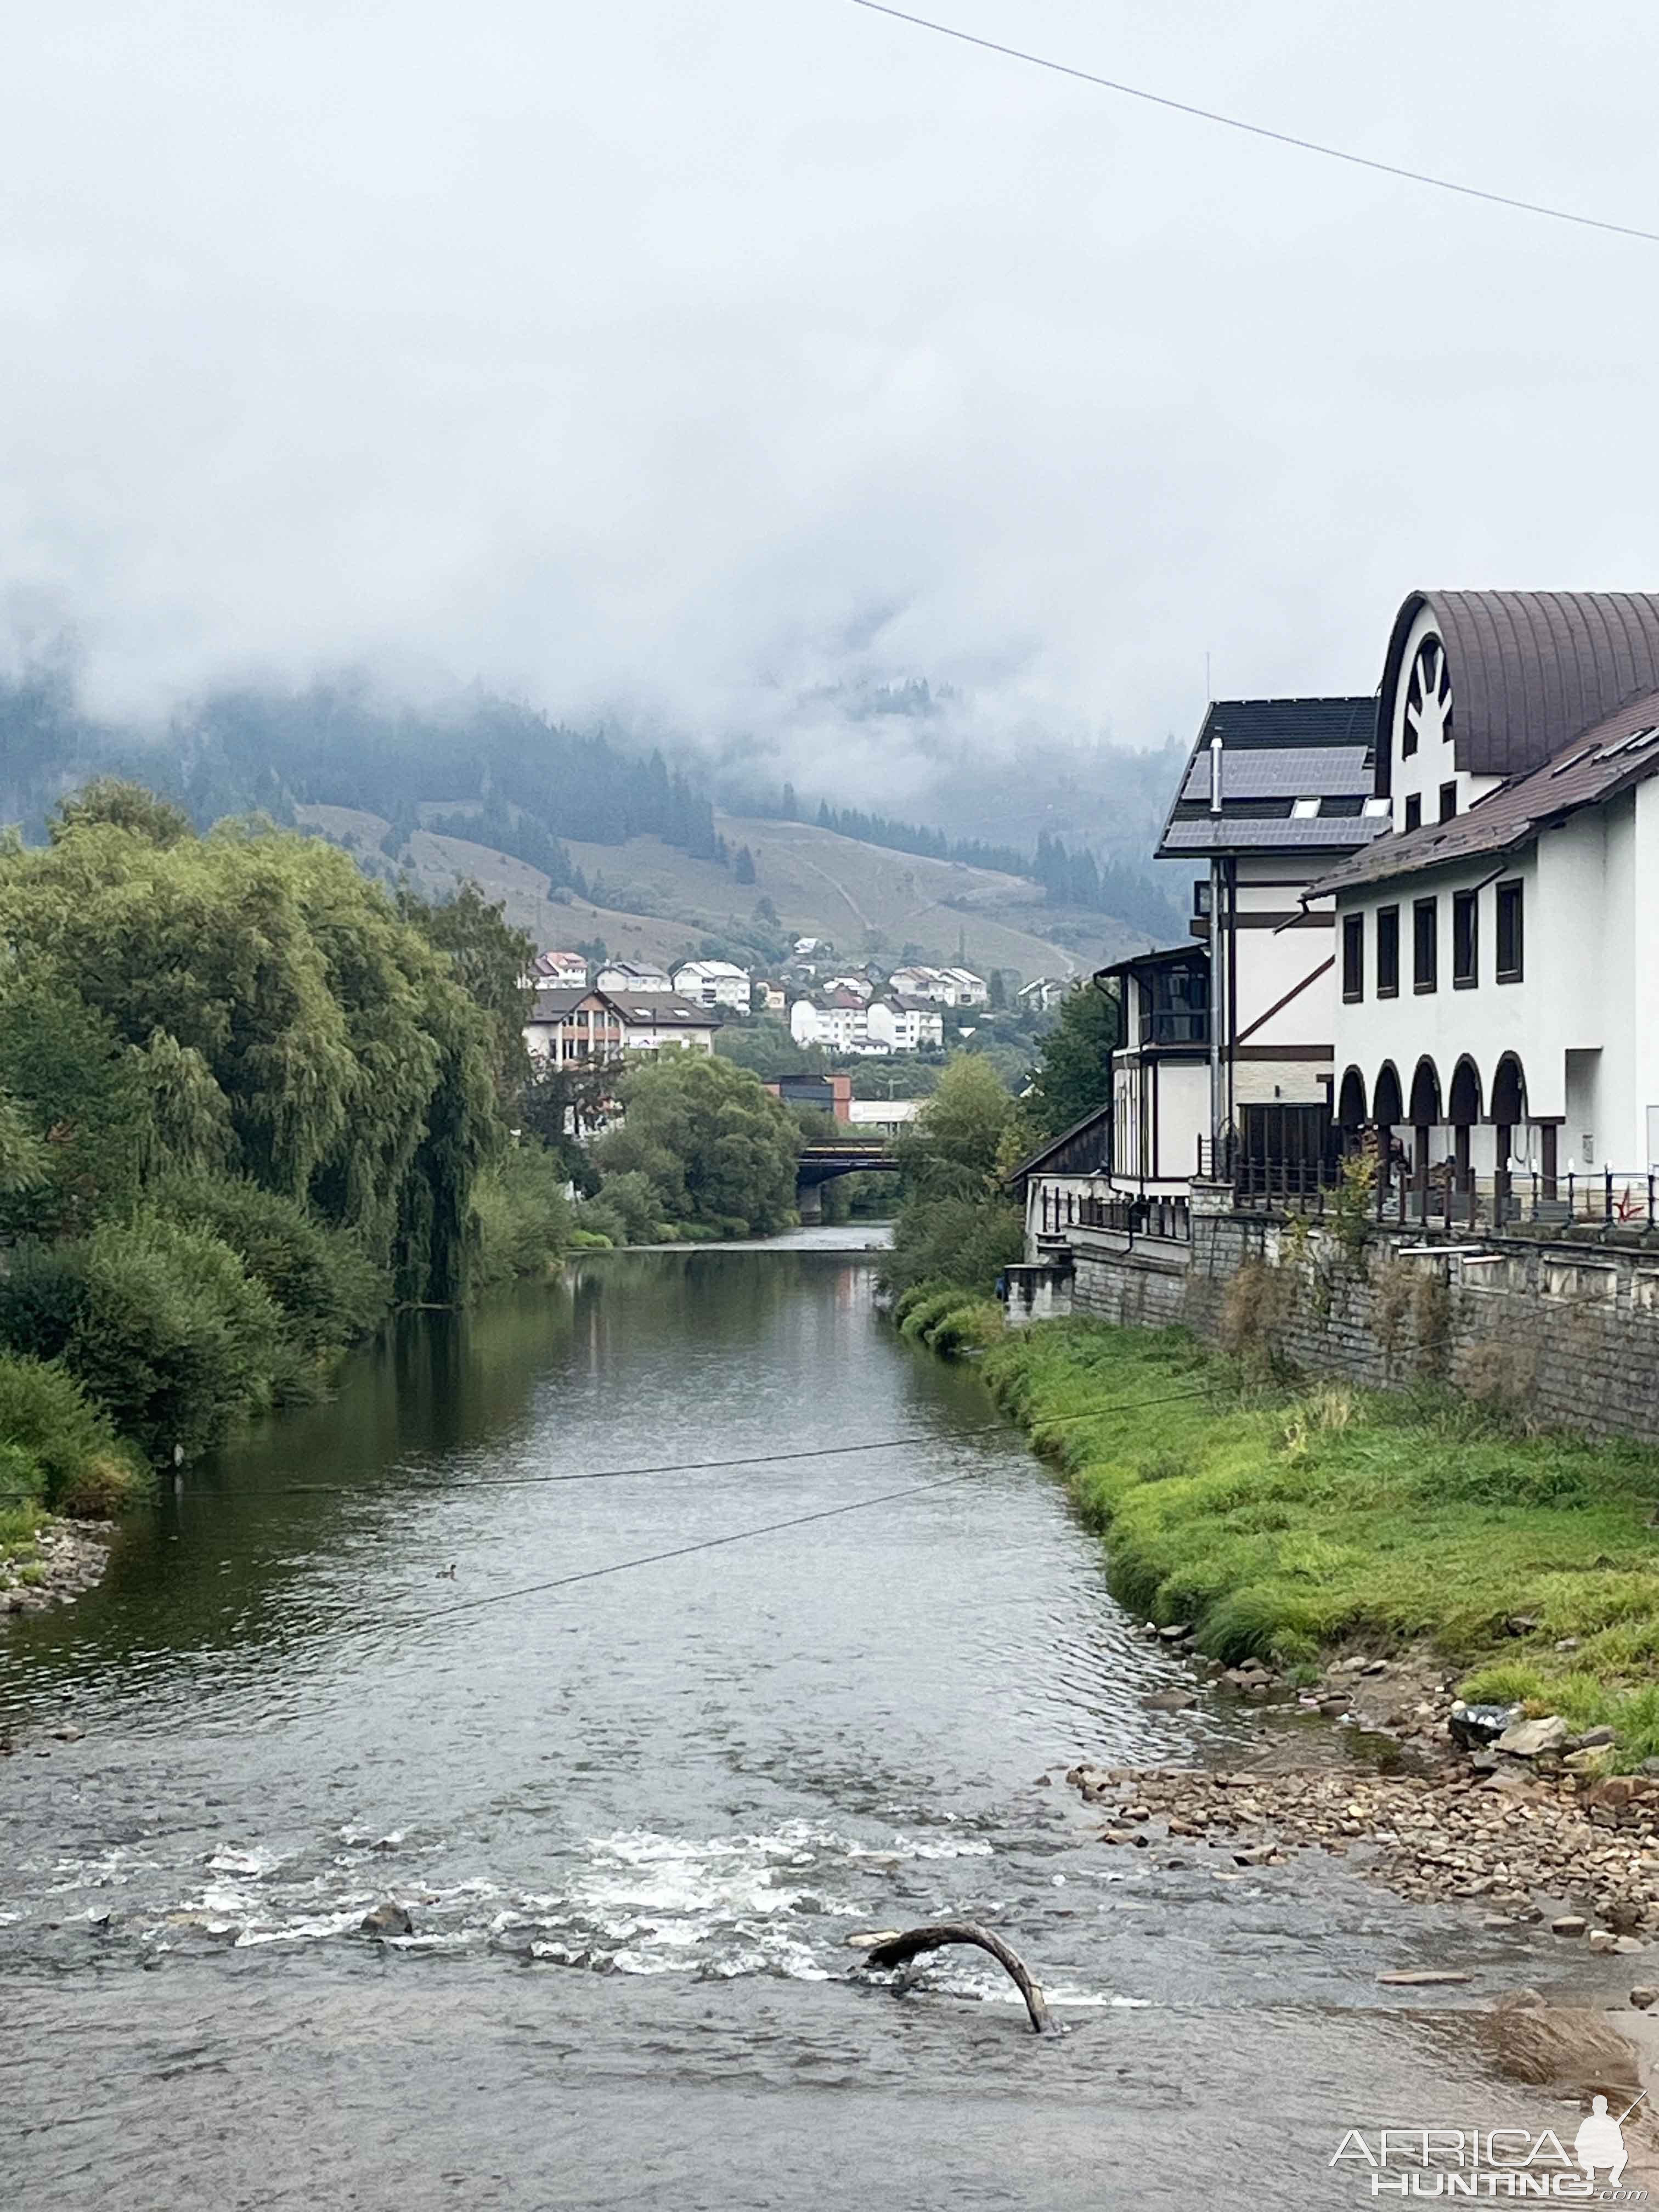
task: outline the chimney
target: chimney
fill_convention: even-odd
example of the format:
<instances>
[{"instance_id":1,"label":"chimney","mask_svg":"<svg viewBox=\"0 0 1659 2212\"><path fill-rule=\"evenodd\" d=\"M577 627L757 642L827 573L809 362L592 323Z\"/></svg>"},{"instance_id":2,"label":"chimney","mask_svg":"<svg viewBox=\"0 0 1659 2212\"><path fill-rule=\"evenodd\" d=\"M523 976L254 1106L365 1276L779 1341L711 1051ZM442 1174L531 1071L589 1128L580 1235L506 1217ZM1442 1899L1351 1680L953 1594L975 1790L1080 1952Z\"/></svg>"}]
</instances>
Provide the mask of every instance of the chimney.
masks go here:
<instances>
[{"instance_id":1,"label":"chimney","mask_svg":"<svg viewBox=\"0 0 1659 2212\"><path fill-rule=\"evenodd\" d=\"M1222 813L1222 771L1223 742L1218 728L1212 735L1210 744L1211 767L1210 783L1210 812L1213 816Z\"/></svg>"}]
</instances>

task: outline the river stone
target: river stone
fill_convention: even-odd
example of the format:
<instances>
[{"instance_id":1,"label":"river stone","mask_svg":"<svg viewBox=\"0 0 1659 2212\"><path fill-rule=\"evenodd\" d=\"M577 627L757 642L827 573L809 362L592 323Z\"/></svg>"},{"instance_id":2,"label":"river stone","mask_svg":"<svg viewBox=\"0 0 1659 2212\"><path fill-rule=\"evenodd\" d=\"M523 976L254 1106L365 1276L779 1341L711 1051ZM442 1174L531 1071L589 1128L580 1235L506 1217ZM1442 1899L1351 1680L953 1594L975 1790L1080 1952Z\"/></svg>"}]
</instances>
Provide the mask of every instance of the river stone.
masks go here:
<instances>
[{"instance_id":1,"label":"river stone","mask_svg":"<svg viewBox=\"0 0 1659 2212\"><path fill-rule=\"evenodd\" d=\"M1491 1705L1469 1705L1460 1699L1451 1705L1449 1722L1451 1740L1463 1749L1473 1750L1490 1745L1504 1735L1519 1718L1518 1708Z\"/></svg>"},{"instance_id":2,"label":"river stone","mask_svg":"<svg viewBox=\"0 0 1659 2212\"><path fill-rule=\"evenodd\" d=\"M1153 1711L1171 1712L1183 1711L1197 1704L1196 1696L1193 1692L1170 1687L1152 1693L1142 1699L1144 1709Z\"/></svg>"},{"instance_id":3,"label":"river stone","mask_svg":"<svg viewBox=\"0 0 1659 2212\"><path fill-rule=\"evenodd\" d=\"M1551 1923L1552 1933L1563 1937L1577 1937L1585 1933L1587 1923L1583 1916L1569 1913L1557 1917Z\"/></svg>"},{"instance_id":4,"label":"river stone","mask_svg":"<svg viewBox=\"0 0 1659 2212\"><path fill-rule=\"evenodd\" d=\"M1646 2011L1659 2002L1659 1986L1649 1985L1638 1985L1631 1989L1629 2001L1633 2008Z\"/></svg>"},{"instance_id":5,"label":"river stone","mask_svg":"<svg viewBox=\"0 0 1659 2212\"><path fill-rule=\"evenodd\" d=\"M412 1919L406 1908L394 1899L387 1899L373 1908L360 1923L360 1933L376 1937L411 1936L414 1932Z\"/></svg>"},{"instance_id":6,"label":"river stone","mask_svg":"<svg viewBox=\"0 0 1659 2212\"><path fill-rule=\"evenodd\" d=\"M1158 1632L1159 1638L1167 1643L1176 1643L1190 1637L1193 1632L1190 1624L1180 1623L1164 1626Z\"/></svg>"},{"instance_id":7,"label":"river stone","mask_svg":"<svg viewBox=\"0 0 1659 2212\"><path fill-rule=\"evenodd\" d=\"M1510 1726L1497 1739L1496 1750L1510 1756L1530 1759L1559 1749L1566 1742L1569 1732L1565 1720L1554 1715L1534 1720L1522 1720Z\"/></svg>"},{"instance_id":8,"label":"river stone","mask_svg":"<svg viewBox=\"0 0 1659 2212\"><path fill-rule=\"evenodd\" d=\"M1462 1984L1469 1982L1470 1975L1462 1972L1437 1970L1422 1970L1384 1972L1378 1975L1377 1979L1380 1985L1401 1987L1424 1987L1444 1984Z\"/></svg>"}]
</instances>

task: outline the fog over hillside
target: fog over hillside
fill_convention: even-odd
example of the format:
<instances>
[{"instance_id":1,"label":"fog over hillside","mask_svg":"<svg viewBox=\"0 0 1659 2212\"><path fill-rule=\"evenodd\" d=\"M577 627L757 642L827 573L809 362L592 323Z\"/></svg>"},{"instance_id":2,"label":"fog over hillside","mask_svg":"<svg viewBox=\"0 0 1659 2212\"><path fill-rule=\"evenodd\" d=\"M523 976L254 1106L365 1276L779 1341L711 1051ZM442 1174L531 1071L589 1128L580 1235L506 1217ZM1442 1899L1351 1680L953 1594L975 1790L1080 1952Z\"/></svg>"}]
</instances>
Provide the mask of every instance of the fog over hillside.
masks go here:
<instances>
[{"instance_id":1,"label":"fog over hillside","mask_svg":"<svg viewBox=\"0 0 1659 2212\"><path fill-rule=\"evenodd\" d=\"M58 1L15 13L0 82L0 315L9 394L0 432L0 625L15 665L70 635L88 714L155 728L213 694L369 675L386 696L431 712L471 687L707 763L724 788L779 783L982 836L1014 807L1024 842L1082 805L1091 835L1146 835L1159 777L1124 766L1193 732L1211 679L1218 696L1370 689L1391 609L1414 584L1645 585L1659 447L1636 438L1659 329L1650 248L1441 195L1138 104L833 0L626 0L583 11L524 0L249 0ZM1659 31L1633 0L1566 18L1546 0L1334 10L1313 0L1152 9L1091 0L952 0L950 23L1281 130L1638 223L1656 198L1647 101ZM927 712L890 706L925 681Z\"/></svg>"}]
</instances>

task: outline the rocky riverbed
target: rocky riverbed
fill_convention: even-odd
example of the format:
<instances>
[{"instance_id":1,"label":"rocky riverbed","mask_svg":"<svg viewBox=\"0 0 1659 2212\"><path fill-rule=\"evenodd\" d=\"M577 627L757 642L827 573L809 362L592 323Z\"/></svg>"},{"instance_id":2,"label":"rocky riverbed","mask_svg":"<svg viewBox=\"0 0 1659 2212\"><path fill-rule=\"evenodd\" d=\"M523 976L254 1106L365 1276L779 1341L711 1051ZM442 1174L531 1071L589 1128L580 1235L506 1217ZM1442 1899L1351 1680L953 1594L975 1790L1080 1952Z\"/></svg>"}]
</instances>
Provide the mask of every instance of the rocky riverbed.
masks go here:
<instances>
[{"instance_id":1,"label":"rocky riverbed","mask_svg":"<svg viewBox=\"0 0 1659 2212\"><path fill-rule=\"evenodd\" d=\"M112 1522L54 1519L45 1522L20 1551L9 1556L0 1553L0 1614L43 1611L56 1604L71 1601L97 1583L106 1571L115 1526Z\"/></svg>"},{"instance_id":2,"label":"rocky riverbed","mask_svg":"<svg viewBox=\"0 0 1659 2212\"><path fill-rule=\"evenodd\" d=\"M1459 1900L1479 1905L1488 1927L1547 1922L1559 1941L1586 1941L1594 1951L1640 1954L1659 1940L1659 1784L1650 1778L1543 1775L1507 1761L1486 1773L1459 1762L1428 1773L1395 1774L1307 1768L1238 1771L1073 1768L1066 1778L1106 1816L1100 1840L1126 1849L1200 1847L1216 1855L1218 1871L1286 1863L1293 1854L1313 1849L1353 1860L1355 1870L1410 1898Z\"/></svg>"}]
</instances>

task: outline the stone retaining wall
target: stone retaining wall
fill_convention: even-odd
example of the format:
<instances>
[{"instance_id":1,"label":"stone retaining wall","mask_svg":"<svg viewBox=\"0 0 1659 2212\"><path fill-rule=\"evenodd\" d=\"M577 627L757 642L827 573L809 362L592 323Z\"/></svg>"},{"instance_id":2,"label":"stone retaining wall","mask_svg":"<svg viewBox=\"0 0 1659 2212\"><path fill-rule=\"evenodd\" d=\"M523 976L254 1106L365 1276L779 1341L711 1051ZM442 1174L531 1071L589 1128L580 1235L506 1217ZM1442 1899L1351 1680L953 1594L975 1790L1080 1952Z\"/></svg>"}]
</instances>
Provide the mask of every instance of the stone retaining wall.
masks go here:
<instances>
[{"instance_id":1,"label":"stone retaining wall","mask_svg":"<svg viewBox=\"0 0 1659 2212\"><path fill-rule=\"evenodd\" d=\"M1193 1187L1191 1247L1073 1232L1073 1310L1119 1324L1159 1326L1182 1322L1212 1338L1219 1333L1229 1284L1249 1261L1271 1268L1249 1313L1278 1351L1307 1373L1340 1375L1367 1386L1395 1387L1419 1379L1439 1381L1528 1413L1542 1425L1659 1443L1659 1253L1508 1238L1427 1245L1415 1231L1373 1232L1358 1260L1322 1227L1233 1211L1230 1190Z\"/></svg>"}]
</instances>

